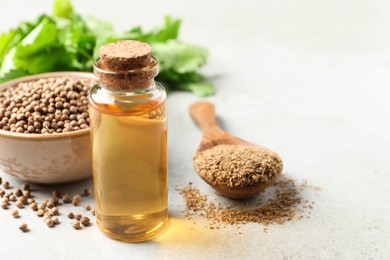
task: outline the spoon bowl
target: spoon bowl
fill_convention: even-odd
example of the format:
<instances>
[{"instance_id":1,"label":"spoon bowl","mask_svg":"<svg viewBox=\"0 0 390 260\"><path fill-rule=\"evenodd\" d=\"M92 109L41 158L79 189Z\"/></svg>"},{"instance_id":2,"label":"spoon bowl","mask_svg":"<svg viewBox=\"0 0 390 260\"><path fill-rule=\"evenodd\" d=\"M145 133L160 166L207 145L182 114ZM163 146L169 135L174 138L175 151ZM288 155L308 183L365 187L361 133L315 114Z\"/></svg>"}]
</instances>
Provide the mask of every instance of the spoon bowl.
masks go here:
<instances>
[{"instance_id":1,"label":"spoon bowl","mask_svg":"<svg viewBox=\"0 0 390 260\"><path fill-rule=\"evenodd\" d=\"M189 108L190 114L193 119L203 131L203 137L195 153L194 158L200 153L216 146L224 144L228 145L247 146L255 147L265 153L277 163L281 165L280 170L276 173L275 177L265 182L257 183L253 185L242 187L231 187L227 185L219 184L206 178L202 175L198 165L194 162L194 167L198 175L207 183L223 195L230 198L237 199L243 199L252 197L263 191L274 183L277 178L281 175L282 169L282 161L276 153L266 148L251 143L231 135L224 131L217 125L215 117L215 109L214 105L208 102L201 101L193 103ZM272 170L270 169L265 169L265 171Z\"/></svg>"}]
</instances>

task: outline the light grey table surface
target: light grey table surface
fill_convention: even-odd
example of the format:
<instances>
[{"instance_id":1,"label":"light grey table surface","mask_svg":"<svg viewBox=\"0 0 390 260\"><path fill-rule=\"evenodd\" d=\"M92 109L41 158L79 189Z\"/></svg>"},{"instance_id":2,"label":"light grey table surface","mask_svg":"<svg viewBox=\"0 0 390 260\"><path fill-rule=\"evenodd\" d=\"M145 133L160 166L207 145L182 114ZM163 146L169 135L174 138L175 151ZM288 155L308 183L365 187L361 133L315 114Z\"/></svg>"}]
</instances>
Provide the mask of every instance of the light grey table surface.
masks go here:
<instances>
[{"instance_id":1,"label":"light grey table surface","mask_svg":"<svg viewBox=\"0 0 390 260\"><path fill-rule=\"evenodd\" d=\"M74 231L66 220L54 229L46 228L40 219L28 215L16 220L0 209L0 259L388 259L390 255L390 32L389 0L304 0L180 1L176 0L158 1L99 1L73 0L76 10L84 15L93 15L112 22L119 31L138 24L149 28L161 21L164 15L169 14L183 19L181 38L186 41L205 46L210 50L209 63L203 70L216 86L216 95L205 99L215 103L218 115L225 129L235 135L277 151L284 160L284 172L298 181L307 180L309 184L321 187L322 191L307 191L303 197L316 203L310 218L281 225L271 225L267 234L259 224L242 225L239 234L235 226L212 231L200 223L194 225L183 217L184 202L175 188L185 187L190 182L213 199L219 200L214 192L196 176L192 166L192 156L202 135L188 115L188 106L199 98L190 93L174 92L169 95L169 204L171 220L167 230L155 240L139 244L125 244L106 238L95 225L78 232ZM32 18L51 9L51 0L0 0L0 31L4 31L17 25L20 21ZM92 186L90 179L77 184L59 187L72 192ZM30 224L32 231L24 235L16 228L23 220ZM0 176L12 182L15 186L22 183L0 172ZM44 195L44 188L40 187L40 192Z\"/></svg>"}]
</instances>

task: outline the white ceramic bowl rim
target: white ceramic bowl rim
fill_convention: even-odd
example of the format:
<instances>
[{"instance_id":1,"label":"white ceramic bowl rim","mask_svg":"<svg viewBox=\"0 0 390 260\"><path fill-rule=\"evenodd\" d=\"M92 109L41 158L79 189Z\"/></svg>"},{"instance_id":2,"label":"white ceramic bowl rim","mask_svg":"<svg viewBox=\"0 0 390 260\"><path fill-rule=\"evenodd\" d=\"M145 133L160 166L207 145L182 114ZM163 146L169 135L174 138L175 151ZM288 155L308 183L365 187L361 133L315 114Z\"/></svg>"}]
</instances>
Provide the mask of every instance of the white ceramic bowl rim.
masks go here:
<instances>
[{"instance_id":1,"label":"white ceramic bowl rim","mask_svg":"<svg viewBox=\"0 0 390 260\"><path fill-rule=\"evenodd\" d=\"M84 78L97 79L93 73L83 72L66 71L64 72L52 72L32 75L19 78L5 82L0 85L0 90L10 87L22 82L26 82L36 80L43 78L50 78L73 77L77 77ZM0 136L11 138L22 139L34 139L38 140L45 139L59 139L64 138L82 136L90 133L90 129L88 128L83 129L65 133L42 134L38 134L20 133L12 132L0 129Z\"/></svg>"}]
</instances>

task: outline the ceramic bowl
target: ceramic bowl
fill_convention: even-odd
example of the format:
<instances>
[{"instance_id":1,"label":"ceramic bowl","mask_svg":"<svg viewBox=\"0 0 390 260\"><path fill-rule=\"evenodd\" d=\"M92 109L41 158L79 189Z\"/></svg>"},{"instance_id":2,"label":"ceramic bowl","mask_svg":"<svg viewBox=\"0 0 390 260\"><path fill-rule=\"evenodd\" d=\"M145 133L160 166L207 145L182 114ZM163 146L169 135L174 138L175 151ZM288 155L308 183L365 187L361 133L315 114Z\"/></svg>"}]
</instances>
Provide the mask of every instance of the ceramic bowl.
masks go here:
<instances>
[{"instance_id":1,"label":"ceramic bowl","mask_svg":"<svg viewBox=\"0 0 390 260\"><path fill-rule=\"evenodd\" d=\"M6 173L19 178L28 182L44 184L51 184L72 182L90 177L92 171L90 133L89 128L66 133L46 134L36 134L18 133L2 130L0 128L0 168ZM21 82L26 82L44 78L68 77L95 78L92 73L72 72L54 72L24 77L13 80L0 85L0 90L13 87Z\"/></svg>"}]
</instances>

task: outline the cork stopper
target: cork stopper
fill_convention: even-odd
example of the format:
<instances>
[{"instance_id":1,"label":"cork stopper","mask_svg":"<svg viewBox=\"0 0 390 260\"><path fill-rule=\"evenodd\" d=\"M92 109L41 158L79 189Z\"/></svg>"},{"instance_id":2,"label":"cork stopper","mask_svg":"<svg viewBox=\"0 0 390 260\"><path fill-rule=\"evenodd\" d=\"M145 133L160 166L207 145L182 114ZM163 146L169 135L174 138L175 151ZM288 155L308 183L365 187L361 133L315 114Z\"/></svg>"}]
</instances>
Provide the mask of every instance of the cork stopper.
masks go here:
<instances>
[{"instance_id":1,"label":"cork stopper","mask_svg":"<svg viewBox=\"0 0 390 260\"><path fill-rule=\"evenodd\" d=\"M145 67L150 63L152 49L147 43L131 40L124 40L111 43L104 45L99 48L99 52L101 63L102 69L114 71L119 71L132 70L140 68Z\"/></svg>"},{"instance_id":2,"label":"cork stopper","mask_svg":"<svg viewBox=\"0 0 390 260\"><path fill-rule=\"evenodd\" d=\"M158 61L151 55L152 49L147 43L131 40L124 40L107 44L100 47L99 51L100 57L94 65L94 73L99 78L102 85L107 88L113 90L124 90L144 88L154 84L154 78L158 73Z\"/></svg>"}]
</instances>

